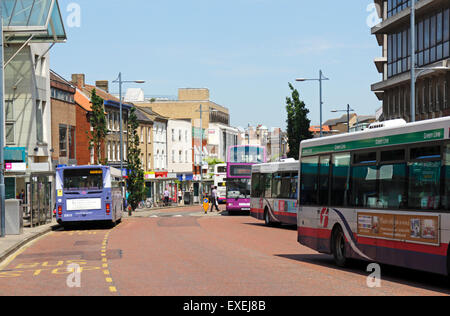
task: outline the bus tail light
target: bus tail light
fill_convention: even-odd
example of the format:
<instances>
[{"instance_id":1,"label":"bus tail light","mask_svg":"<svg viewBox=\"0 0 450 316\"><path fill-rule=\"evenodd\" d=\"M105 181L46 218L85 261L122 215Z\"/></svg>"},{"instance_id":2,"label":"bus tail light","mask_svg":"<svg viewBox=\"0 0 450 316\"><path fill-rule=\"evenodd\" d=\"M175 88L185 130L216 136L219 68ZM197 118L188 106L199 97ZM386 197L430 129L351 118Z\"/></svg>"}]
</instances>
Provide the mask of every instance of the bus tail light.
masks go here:
<instances>
[{"instance_id":1,"label":"bus tail light","mask_svg":"<svg viewBox=\"0 0 450 316\"><path fill-rule=\"evenodd\" d=\"M109 214L111 210L111 206L108 202L106 205L106 213Z\"/></svg>"},{"instance_id":2,"label":"bus tail light","mask_svg":"<svg viewBox=\"0 0 450 316\"><path fill-rule=\"evenodd\" d=\"M58 206L58 215L60 215L61 217L62 213L62 206L60 206L62 205Z\"/></svg>"}]
</instances>

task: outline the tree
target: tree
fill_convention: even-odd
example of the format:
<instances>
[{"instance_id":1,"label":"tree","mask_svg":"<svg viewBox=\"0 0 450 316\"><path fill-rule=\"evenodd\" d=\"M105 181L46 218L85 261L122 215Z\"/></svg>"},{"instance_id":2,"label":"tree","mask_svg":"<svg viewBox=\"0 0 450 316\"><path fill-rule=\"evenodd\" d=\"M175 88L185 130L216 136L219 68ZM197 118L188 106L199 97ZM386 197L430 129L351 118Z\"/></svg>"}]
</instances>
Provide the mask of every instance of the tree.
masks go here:
<instances>
[{"instance_id":1,"label":"tree","mask_svg":"<svg viewBox=\"0 0 450 316\"><path fill-rule=\"evenodd\" d=\"M299 158L300 143L305 140L310 139L314 136L313 135L310 130L309 131L311 122L308 118L309 111L306 107L304 102L300 100L299 92L295 89L291 83L289 83L289 88L291 89L292 93L291 97L286 97L287 123L287 129L288 141L290 150L288 154L288 158L293 158L298 160Z\"/></svg>"},{"instance_id":2,"label":"tree","mask_svg":"<svg viewBox=\"0 0 450 316\"><path fill-rule=\"evenodd\" d=\"M91 93L91 97L92 111L90 118L90 123L92 127L91 131L87 132L90 146L89 147L90 150L94 149L94 153L97 152L97 164L107 164L107 159L102 157L102 152L101 148L106 136L108 132L107 125L107 121L105 113L104 104L104 100L96 94L96 90L94 88Z\"/></svg>"},{"instance_id":3,"label":"tree","mask_svg":"<svg viewBox=\"0 0 450 316\"><path fill-rule=\"evenodd\" d=\"M128 170L127 189L129 193L128 200L128 204L133 211L136 210L139 204L145 197L145 189L144 172L142 168L142 164L140 159L141 151L139 147L140 143L140 139L138 133L139 124L137 120L136 112L136 108L133 107L130 111L128 122L128 150L127 154Z\"/></svg>"}]
</instances>

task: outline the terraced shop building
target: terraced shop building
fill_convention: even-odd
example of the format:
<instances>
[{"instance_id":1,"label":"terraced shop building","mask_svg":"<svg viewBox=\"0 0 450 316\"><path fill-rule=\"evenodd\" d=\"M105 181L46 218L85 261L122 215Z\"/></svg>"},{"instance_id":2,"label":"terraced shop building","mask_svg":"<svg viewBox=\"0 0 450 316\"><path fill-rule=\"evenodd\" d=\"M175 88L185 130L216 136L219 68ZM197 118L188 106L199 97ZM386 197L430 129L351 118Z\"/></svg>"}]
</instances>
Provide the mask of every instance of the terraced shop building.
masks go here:
<instances>
[{"instance_id":1,"label":"terraced shop building","mask_svg":"<svg viewBox=\"0 0 450 316\"><path fill-rule=\"evenodd\" d=\"M450 0L416 0L416 68L421 68L416 71L417 78L416 85L416 121L423 120L450 115L449 85L450 77ZM382 21L372 29L372 33L376 38L382 50L382 57L376 58L374 62L378 71L382 76L382 80L372 85L371 89L383 103L383 120L401 118L411 122L411 22L411 0L375 0L379 16Z\"/></svg>"}]
</instances>

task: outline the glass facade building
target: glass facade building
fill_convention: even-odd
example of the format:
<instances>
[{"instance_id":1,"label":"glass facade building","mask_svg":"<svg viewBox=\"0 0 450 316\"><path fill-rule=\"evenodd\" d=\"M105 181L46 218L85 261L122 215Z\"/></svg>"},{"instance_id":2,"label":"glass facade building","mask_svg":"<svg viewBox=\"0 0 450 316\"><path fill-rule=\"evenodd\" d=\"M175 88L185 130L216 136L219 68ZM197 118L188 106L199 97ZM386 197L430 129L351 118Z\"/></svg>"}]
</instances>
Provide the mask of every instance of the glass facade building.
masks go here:
<instances>
[{"instance_id":1,"label":"glass facade building","mask_svg":"<svg viewBox=\"0 0 450 316\"><path fill-rule=\"evenodd\" d=\"M416 71L417 78L416 83L416 115L415 120L423 120L450 115L449 86L450 77L449 71L444 68L449 65L450 57L450 2L446 0L416 0L415 49L415 67L421 70L425 68L434 68L434 69L422 72ZM376 60L377 67L383 78L381 82L372 85L372 89L383 103L383 114L382 119L387 120L402 118L411 122L411 52L412 46L410 16L409 8L411 4L411 0L385 0L374 2L379 5L378 12L382 19L381 23L372 29L372 34L376 35L383 52L383 57Z\"/></svg>"}]
</instances>

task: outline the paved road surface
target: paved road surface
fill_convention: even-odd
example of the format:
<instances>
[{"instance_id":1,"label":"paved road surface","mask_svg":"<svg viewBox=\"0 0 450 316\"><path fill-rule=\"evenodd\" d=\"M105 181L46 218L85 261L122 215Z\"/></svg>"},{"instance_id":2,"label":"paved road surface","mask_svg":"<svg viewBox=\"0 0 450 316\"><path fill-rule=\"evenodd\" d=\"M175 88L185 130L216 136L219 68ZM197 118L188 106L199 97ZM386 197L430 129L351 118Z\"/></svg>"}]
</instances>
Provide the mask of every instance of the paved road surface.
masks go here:
<instances>
[{"instance_id":1,"label":"paved road surface","mask_svg":"<svg viewBox=\"0 0 450 316\"><path fill-rule=\"evenodd\" d=\"M204 216L195 209L186 208L181 210L162 211L149 216L154 217L127 218L115 228L89 227L66 231L55 231L39 239L18 253L0 266L0 295L170 295L203 296L276 296L321 295L446 295L450 293L446 279L439 276L391 267L382 267L383 278L381 288L371 289L366 286L367 271L365 263L356 263L348 269L337 268L329 256L319 254L297 244L295 228L268 228L258 221L246 216ZM69 264L78 264L80 270L66 270ZM72 287L79 279L81 287ZM81 271L80 278L74 272Z\"/></svg>"}]
</instances>

